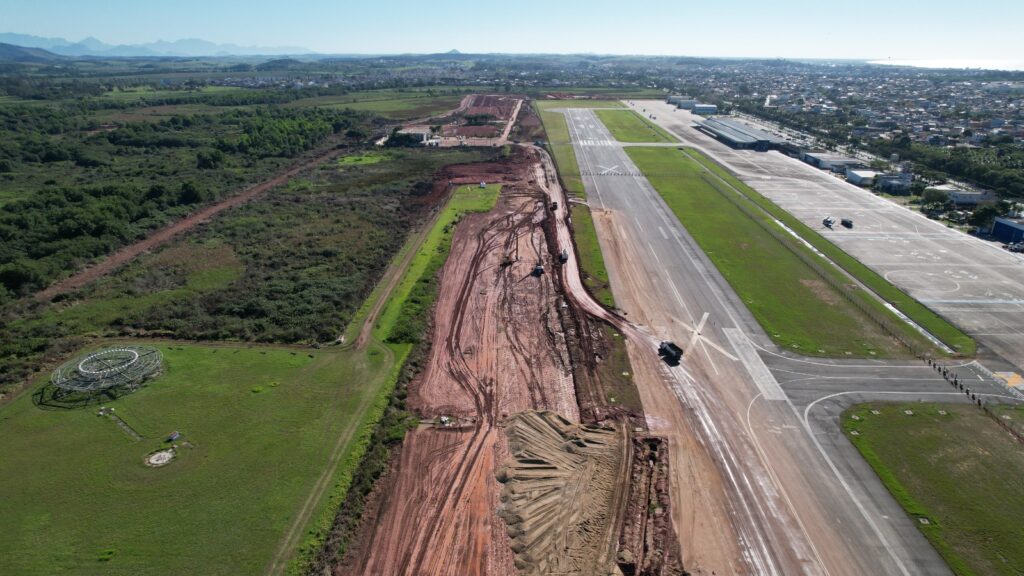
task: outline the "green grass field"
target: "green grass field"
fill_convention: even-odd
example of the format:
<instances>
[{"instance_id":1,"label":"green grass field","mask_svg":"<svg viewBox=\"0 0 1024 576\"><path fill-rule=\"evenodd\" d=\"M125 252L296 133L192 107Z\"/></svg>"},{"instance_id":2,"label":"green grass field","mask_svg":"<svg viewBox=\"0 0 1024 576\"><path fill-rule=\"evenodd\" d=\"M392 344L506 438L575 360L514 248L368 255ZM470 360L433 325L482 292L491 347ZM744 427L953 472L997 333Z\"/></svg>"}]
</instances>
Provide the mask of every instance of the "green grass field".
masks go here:
<instances>
[{"instance_id":1,"label":"green grass field","mask_svg":"<svg viewBox=\"0 0 1024 576\"><path fill-rule=\"evenodd\" d=\"M364 154L345 156L342 157L337 160L337 164L342 167L359 166L379 163L390 158L385 154L374 152L369 152Z\"/></svg>"},{"instance_id":2,"label":"green grass field","mask_svg":"<svg viewBox=\"0 0 1024 576\"><path fill-rule=\"evenodd\" d=\"M534 101L535 106L540 110L546 111L552 109L575 108L624 108L624 106L619 100L559 100L542 99Z\"/></svg>"},{"instance_id":3,"label":"green grass field","mask_svg":"<svg viewBox=\"0 0 1024 576\"><path fill-rule=\"evenodd\" d=\"M904 314L958 353L965 356L973 356L976 351L976 344L973 339L853 257L792 215L755 191L707 157L692 150L688 150L690 156L734 187L767 212L793 230L838 265Z\"/></svg>"},{"instance_id":4,"label":"green grass field","mask_svg":"<svg viewBox=\"0 0 1024 576\"><path fill-rule=\"evenodd\" d=\"M590 209L586 206L573 204L571 208L571 214L574 236L580 261L580 266L584 275L583 282L599 302L610 308L615 306L606 268Z\"/></svg>"},{"instance_id":5,"label":"green grass field","mask_svg":"<svg viewBox=\"0 0 1024 576\"><path fill-rule=\"evenodd\" d=\"M596 110L596 114L601 121L619 142L636 143L646 142L653 143L678 142L678 140L661 128L632 110Z\"/></svg>"},{"instance_id":6,"label":"green grass field","mask_svg":"<svg viewBox=\"0 0 1024 576\"><path fill-rule=\"evenodd\" d=\"M27 392L0 410L0 494L0 572L10 574L263 574L322 474L328 474L329 487L343 481L358 462L375 406L386 389L395 359L388 348L374 344L366 351L318 351L236 346L161 345L167 372L139 391L108 404L144 438L136 442L107 418L96 416L96 407L73 410L44 410L35 406ZM145 467L143 457L164 445L165 436L176 429L193 447L179 447L177 459L162 469ZM325 493L306 511L311 519L324 515L330 495Z\"/></svg>"},{"instance_id":7,"label":"green grass field","mask_svg":"<svg viewBox=\"0 0 1024 576\"><path fill-rule=\"evenodd\" d=\"M842 424L848 436L921 531L958 575L1018 575L1024 573L1024 499L1021 494L1024 471L1024 452L1019 444L975 406L914 403L900 404L877 403L854 406L843 413ZM911 410L914 415L905 415L904 410Z\"/></svg>"},{"instance_id":8,"label":"green grass field","mask_svg":"<svg viewBox=\"0 0 1024 576\"><path fill-rule=\"evenodd\" d=\"M421 90L376 90L301 99L286 105L292 107L307 107L348 108L361 111L373 112L392 119L407 119L434 115L456 108L463 97L471 92L466 89L445 89L433 91Z\"/></svg>"},{"instance_id":9,"label":"green grass field","mask_svg":"<svg viewBox=\"0 0 1024 576\"><path fill-rule=\"evenodd\" d=\"M495 205L502 185L487 185L485 189L474 186L464 186L453 191L452 196L439 215L386 304L374 328L374 336L382 341L392 337L402 316L410 316L411 312L404 309L417 283L428 281L446 259L455 225L464 214L472 212L487 212Z\"/></svg>"},{"instance_id":10,"label":"green grass field","mask_svg":"<svg viewBox=\"0 0 1024 576\"><path fill-rule=\"evenodd\" d=\"M737 293L772 339L780 345L809 355L832 356L898 356L906 354L881 328L862 313L804 262L733 204L700 176L706 170L696 161L677 149L632 147L627 149L630 156Z\"/></svg>"}]
</instances>

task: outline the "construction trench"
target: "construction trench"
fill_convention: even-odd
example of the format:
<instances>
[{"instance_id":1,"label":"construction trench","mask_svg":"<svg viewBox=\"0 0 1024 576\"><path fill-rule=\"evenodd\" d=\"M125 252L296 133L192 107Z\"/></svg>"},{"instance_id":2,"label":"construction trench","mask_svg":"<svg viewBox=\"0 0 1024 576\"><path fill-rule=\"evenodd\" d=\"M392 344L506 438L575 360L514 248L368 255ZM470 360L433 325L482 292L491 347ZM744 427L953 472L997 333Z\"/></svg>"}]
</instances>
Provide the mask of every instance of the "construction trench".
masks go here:
<instances>
[{"instance_id":1,"label":"construction trench","mask_svg":"<svg viewBox=\"0 0 1024 576\"><path fill-rule=\"evenodd\" d=\"M632 414L606 401L596 367L601 360L600 321L565 294L560 234L552 201L564 204L565 199L538 149L516 146L502 169L490 178L475 172L472 178L505 184L495 207L488 213L466 215L456 227L447 263L442 267L430 331L430 349L424 369L410 385L407 404L421 419L420 427L408 432L390 470L380 479L362 520L359 539L331 569L334 574L479 575L684 575L678 541L672 523L666 441L647 435L643 414ZM566 262L575 274L574 251Z\"/></svg>"}]
</instances>

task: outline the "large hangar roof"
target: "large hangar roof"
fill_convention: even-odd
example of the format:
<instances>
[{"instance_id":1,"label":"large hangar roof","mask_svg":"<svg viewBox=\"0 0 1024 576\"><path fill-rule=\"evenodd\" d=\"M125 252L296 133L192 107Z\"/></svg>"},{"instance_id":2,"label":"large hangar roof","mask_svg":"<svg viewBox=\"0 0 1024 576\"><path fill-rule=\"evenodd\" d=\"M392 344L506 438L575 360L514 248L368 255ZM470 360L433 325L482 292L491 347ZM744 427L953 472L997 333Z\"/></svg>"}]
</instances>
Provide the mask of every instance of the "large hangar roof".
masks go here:
<instances>
[{"instance_id":1,"label":"large hangar roof","mask_svg":"<svg viewBox=\"0 0 1024 576\"><path fill-rule=\"evenodd\" d=\"M773 135L749 125L729 119L723 118L710 118L703 121L704 127L716 133L721 136L738 143L754 144L758 142L781 143L783 140Z\"/></svg>"}]
</instances>

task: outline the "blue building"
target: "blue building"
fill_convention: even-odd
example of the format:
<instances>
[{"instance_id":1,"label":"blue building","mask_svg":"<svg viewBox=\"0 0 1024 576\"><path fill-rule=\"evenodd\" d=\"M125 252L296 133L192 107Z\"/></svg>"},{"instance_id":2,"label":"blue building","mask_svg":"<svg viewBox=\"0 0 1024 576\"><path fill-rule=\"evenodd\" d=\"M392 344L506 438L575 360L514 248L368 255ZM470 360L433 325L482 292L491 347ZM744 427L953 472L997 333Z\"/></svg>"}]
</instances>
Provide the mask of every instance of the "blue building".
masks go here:
<instances>
[{"instance_id":1,"label":"blue building","mask_svg":"<svg viewBox=\"0 0 1024 576\"><path fill-rule=\"evenodd\" d=\"M1024 242L1024 220L997 217L994 222L991 233L993 237L1005 243L1010 244Z\"/></svg>"}]
</instances>

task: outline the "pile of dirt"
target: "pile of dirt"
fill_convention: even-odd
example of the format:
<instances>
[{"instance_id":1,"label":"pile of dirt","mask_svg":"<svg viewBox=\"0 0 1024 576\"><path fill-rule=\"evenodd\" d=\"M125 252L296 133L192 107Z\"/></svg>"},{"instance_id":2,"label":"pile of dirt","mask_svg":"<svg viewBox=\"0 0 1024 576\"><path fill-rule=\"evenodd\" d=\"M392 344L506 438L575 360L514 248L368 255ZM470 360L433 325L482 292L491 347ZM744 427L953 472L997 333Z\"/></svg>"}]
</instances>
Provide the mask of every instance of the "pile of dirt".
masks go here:
<instances>
[{"instance_id":1,"label":"pile of dirt","mask_svg":"<svg viewBox=\"0 0 1024 576\"><path fill-rule=\"evenodd\" d=\"M669 459L667 441L658 437L634 437L632 441L632 451L629 490L625 515L619 539L619 550L617 556L617 563L624 576L682 576L686 574L682 566L679 542L672 524L669 488Z\"/></svg>"},{"instance_id":2,"label":"pile of dirt","mask_svg":"<svg viewBox=\"0 0 1024 576\"><path fill-rule=\"evenodd\" d=\"M624 433L613 425L593 426L573 423L552 412L525 411L510 417L504 426L512 458L496 473L498 480L504 483L498 515L506 522L515 554L515 567L524 575L554 574L586 576L617 573L614 564L609 557L609 541L616 514L614 510L625 446Z\"/></svg>"},{"instance_id":3,"label":"pile of dirt","mask_svg":"<svg viewBox=\"0 0 1024 576\"><path fill-rule=\"evenodd\" d=\"M464 113L469 116L491 116L500 121L507 121L510 117L515 107L517 99L509 96L487 95L475 95L473 100Z\"/></svg>"}]
</instances>

